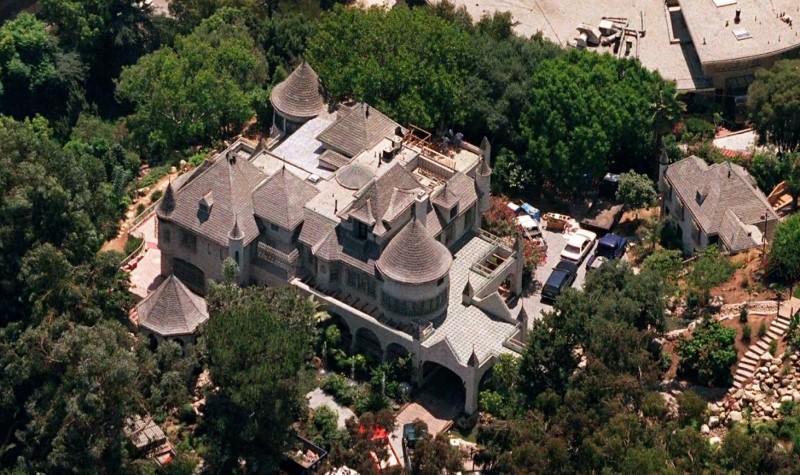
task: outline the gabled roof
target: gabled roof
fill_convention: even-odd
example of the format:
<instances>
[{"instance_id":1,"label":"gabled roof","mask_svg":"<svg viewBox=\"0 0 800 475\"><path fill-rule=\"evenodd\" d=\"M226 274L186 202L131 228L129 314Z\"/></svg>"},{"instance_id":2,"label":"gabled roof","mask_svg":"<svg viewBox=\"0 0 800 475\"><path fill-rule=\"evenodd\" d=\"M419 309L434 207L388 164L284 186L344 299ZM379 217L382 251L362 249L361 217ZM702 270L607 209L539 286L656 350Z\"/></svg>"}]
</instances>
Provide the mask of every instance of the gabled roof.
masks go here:
<instances>
[{"instance_id":1,"label":"gabled roof","mask_svg":"<svg viewBox=\"0 0 800 475\"><path fill-rule=\"evenodd\" d=\"M720 239L729 251L738 252L755 246L760 244L762 233L756 226L744 224L731 210L727 210L724 216L718 233ZM759 241L753 238L757 236Z\"/></svg>"},{"instance_id":2,"label":"gabled roof","mask_svg":"<svg viewBox=\"0 0 800 475\"><path fill-rule=\"evenodd\" d=\"M340 217L345 219L350 216L370 224L382 220L389 221L396 216L400 204L398 200L408 201L397 193L401 191L410 192L422 187L415 177L399 164L395 163L382 175L363 188L351 205L340 213ZM370 215L373 221L365 221ZM372 230L377 234L383 234Z\"/></svg>"},{"instance_id":3,"label":"gabled roof","mask_svg":"<svg viewBox=\"0 0 800 475\"><path fill-rule=\"evenodd\" d=\"M376 264L377 269L385 276L394 281L409 284L420 284L435 281L448 273L453 260L451 254L445 246L431 236L420 221L415 218L395 235L381 254Z\"/></svg>"},{"instance_id":4,"label":"gabled roof","mask_svg":"<svg viewBox=\"0 0 800 475\"><path fill-rule=\"evenodd\" d=\"M339 153L332 150L325 150L319 157L318 159L321 167L329 169L335 171L351 162L351 159L346 157Z\"/></svg>"},{"instance_id":5,"label":"gabled roof","mask_svg":"<svg viewBox=\"0 0 800 475\"><path fill-rule=\"evenodd\" d=\"M666 177L688 211L708 235L718 234L726 212L730 210L745 226L763 222L765 213L768 220L778 220L777 216L764 195L758 188L753 178L740 166L726 162L709 165L699 157L691 156L670 165L666 171Z\"/></svg>"},{"instance_id":6,"label":"gabled roof","mask_svg":"<svg viewBox=\"0 0 800 475\"><path fill-rule=\"evenodd\" d=\"M343 111L337 120L317 136L318 140L328 147L337 150L350 157L354 157L363 151L372 147L385 137L393 136L399 125L376 109L364 103L359 103L349 111Z\"/></svg>"},{"instance_id":7,"label":"gabled roof","mask_svg":"<svg viewBox=\"0 0 800 475\"><path fill-rule=\"evenodd\" d=\"M281 169L265 180L254 190L252 196L255 215L287 230L293 230L302 222L304 215L303 210L305 204L319 193L313 185L301 179L283 167Z\"/></svg>"},{"instance_id":8,"label":"gabled roof","mask_svg":"<svg viewBox=\"0 0 800 475\"><path fill-rule=\"evenodd\" d=\"M303 61L286 79L274 87L270 95L270 101L277 111L283 114L298 118L309 119L317 116L325 110L325 103L322 95L318 76L311 66Z\"/></svg>"},{"instance_id":9,"label":"gabled roof","mask_svg":"<svg viewBox=\"0 0 800 475\"><path fill-rule=\"evenodd\" d=\"M205 299L193 293L174 275L170 275L160 286L137 305L137 310L140 326L153 332L163 337L172 337L193 334L199 325L206 321L209 317Z\"/></svg>"},{"instance_id":10,"label":"gabled roof","mask_svg":"<svg viewBox=\"0 0 800 475\"><path fill-rule=\"evenodd\" d=\"M449 188L446 182L440 193L433 199L433 204L440 207L445 210L450 210L459 203L459 197Z\"/></svg>"},{"instance_id":11,"label":"gabled roof","mask_svg":"<svg viewBox=\"0 0 800 475\"><path fill-rule=\"evenodd\" d=\"M266 178L265 174L245 159L237 158L229 159L222 153L213 163L209 165L199 174L195 173L190 180L178 190L173 192L174 209L168 213L163 202L158 216L169 220L199 235L224 246L228 245L229 234L234 225L234 217L238 215L238 225L244 237L245 246L259 235L254 216L252 193L258 184ZM213 193L213 205L208 214L199 212L199 203L209 192Z\"/></svg>"}]
</instances>

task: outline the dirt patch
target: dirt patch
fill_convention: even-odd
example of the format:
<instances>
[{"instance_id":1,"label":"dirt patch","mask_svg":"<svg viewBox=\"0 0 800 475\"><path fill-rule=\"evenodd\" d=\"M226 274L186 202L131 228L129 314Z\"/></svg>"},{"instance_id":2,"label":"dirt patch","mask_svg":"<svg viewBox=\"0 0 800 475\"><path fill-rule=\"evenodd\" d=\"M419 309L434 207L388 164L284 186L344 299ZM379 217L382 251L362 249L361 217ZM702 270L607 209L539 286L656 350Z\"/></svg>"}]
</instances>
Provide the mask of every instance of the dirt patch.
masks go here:
<instances>
[{"instance_id":1,"label":"dirt patch","mask_svg":"<svg viewBox=\"0 0 800 475\"><path fill-rule=\"evenodd\" d=\"M712 296L722 296L725 303L736 303L750 301L770 300L775 298L775 292L764 282L761 276L762 272L762 262L760 249L747 255L736 256L734 259L739 261L740 267L735 270L731 278L726 282L711 291Z\"/></svg>"}]
</instances>

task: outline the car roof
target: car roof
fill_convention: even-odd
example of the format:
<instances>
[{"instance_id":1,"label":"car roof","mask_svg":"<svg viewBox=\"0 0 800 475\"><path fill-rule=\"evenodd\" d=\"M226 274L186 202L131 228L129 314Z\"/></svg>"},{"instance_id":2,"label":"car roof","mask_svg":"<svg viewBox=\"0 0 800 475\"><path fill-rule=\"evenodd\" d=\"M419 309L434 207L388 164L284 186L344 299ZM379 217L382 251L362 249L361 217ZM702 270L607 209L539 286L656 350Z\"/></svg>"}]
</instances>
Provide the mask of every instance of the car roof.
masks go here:
<instances>
[{"instance_id":1,"label":"car roof","mask_svg":"<svg viewBox=\"0 0 800 475\"><path fill-rule=\"evenodd\" d=\"M554 269L571 271L572 272L576 272L578 268L578 264L574 262L566 260L560 260L556 265Z\"/></svg>"},{"instance_id":2,"label":"car roof","mask_svg":"<svg viewBox=\"0 0 800 475\"><path fill-rule=\"evenodd\" d=\"M571 245L573 246L580 247L584 242L589 241L589 238L583 235L579 234L573 234L569 239L567 243L567 245Z\"/></svg>"},{"instance_id":3,"label":"car roof","mask_svg":"<svg viewBox=\"0 0 800 475\"><path fill-rule=\"evenodd\" d=\"M613 233L609 233L602 237L599 241L601 245L615 246L619 246L623 245L626 239L620 236Z\"/></svg>"}]
</instances>

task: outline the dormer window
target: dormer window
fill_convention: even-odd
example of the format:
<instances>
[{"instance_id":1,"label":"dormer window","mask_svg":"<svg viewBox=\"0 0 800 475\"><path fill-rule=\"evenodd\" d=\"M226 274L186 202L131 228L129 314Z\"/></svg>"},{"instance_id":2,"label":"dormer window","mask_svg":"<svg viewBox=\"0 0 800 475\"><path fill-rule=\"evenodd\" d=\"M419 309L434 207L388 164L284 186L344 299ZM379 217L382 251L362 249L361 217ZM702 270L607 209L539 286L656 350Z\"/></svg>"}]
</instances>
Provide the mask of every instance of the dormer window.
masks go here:
<instances>
[{"instance_id":1,"label":"dormer window","mask_svg":"<svg viewBox=\"0 0 800 475\"><path fill-rule=\"evenodd\" d=\"M202 219L207 219L211 212L214 202L213 191L208 191L199 202L198 207L199 207L198 212Z\"/></svg>"},{"instance_id":2,"label":"dormer window","mask_svg":"<svg viewBox=\"0 0 800 475\"><path fill-rule=\"evenodd\" d=\"M450 211L450 215L449 220L451 221L455 219L457 217L458 213L458 204L456 204Z\"/></svg>"},{"instance_id":3,"label":"dormer window","mask_svg":"<svg viewBox=\"0 0 800 475\"><path fill-rule=\"evenodd\" d=\"M360 240L366 240L369 230L367 225L357 220L354 220L355 227L354 229L356 238Z\"/></svg>"},{"instance_id":4,"label":"dormer window","mask_svg":"<svg viewBox=\"0 0 800 475\"><path fill-rule=\"evenodd\" d=\"M702 205L705 198L705 197L700 191L696 191L696 202L698 205Z\"/></svg>"}]
</instances>

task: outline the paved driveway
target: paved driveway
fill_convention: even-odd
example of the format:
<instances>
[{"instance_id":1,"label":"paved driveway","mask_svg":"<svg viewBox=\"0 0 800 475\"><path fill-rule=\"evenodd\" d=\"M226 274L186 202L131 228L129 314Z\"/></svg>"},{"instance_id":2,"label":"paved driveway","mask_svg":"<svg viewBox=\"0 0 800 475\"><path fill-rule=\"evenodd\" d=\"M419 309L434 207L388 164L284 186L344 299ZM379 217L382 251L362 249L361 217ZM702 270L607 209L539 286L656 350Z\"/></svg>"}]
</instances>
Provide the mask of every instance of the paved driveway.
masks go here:
<instances>
[{"instance_id":1,"label":"paved driveway","mask_svg":"<svg viewBox=\"0 0 800 475\"><path fill-rule=\"evenodd\" d=\"M552 271L559 261L561 252L566 245L569 236L564 234L551 232L544 229L543 235L548 245L546 261L538 267L535 273L536 281L535 290L533 294L523 299L523 304L531 320L540 319L543 312L552 310L552 305L541 301L541 287L546 282ZM586 258L580 265L576 279L572 287L581 289L585 280L586 268L586 264L589 255L593 254L594 248L592 248Z\"/></svg>"}]
</instances>

